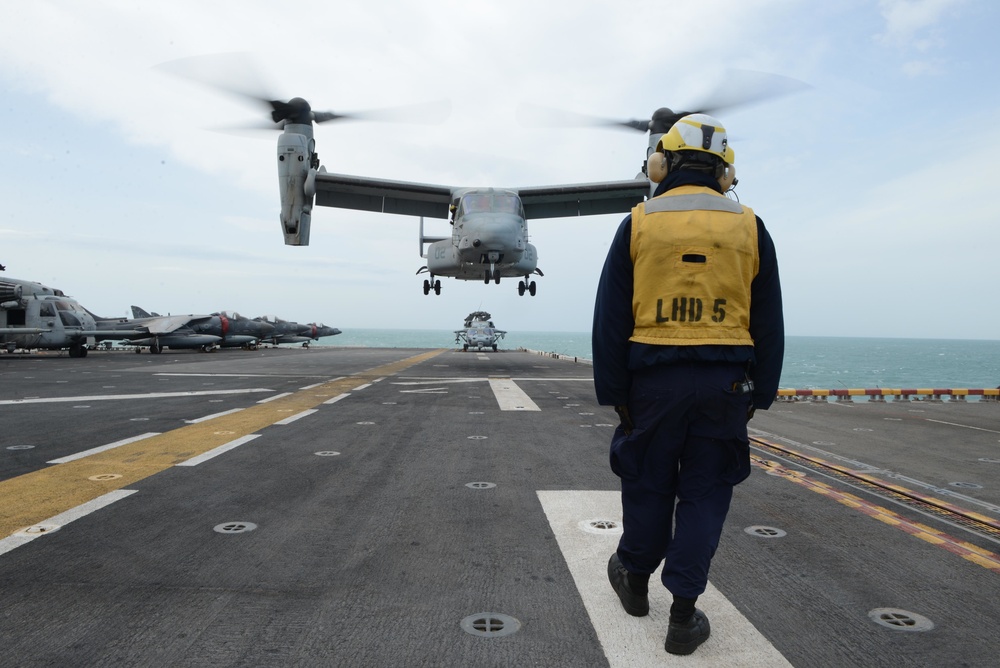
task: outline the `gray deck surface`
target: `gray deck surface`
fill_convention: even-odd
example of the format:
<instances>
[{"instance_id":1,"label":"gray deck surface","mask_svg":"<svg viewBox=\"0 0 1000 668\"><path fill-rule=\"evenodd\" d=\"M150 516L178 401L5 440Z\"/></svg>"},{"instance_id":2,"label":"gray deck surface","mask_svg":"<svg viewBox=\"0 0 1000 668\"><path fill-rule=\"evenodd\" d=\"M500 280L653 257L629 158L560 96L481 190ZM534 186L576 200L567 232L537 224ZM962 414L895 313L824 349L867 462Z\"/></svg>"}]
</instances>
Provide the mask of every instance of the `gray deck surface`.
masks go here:
<instances>
[{"instance_id":1,"label":"gray deck surface","mask_svg":"<svg viewBox=\"0 0 1000 668\"><path fill-rule=\"evenodd\" d=\"M43 355L0 355L0 666L614 666L659 665L791 666L995 666L1000 655L1000 531L971 527L919 504L934 498L1000 526L1000 404L986 402L778 403L751 421L751 435L780 447L755 446L753 475L738 487L702 607L713 622L713 636L691 657L671 657L662 650L669 597L655 590L650 617L638 620L623 613L603 574L621 514L606 454L616 415L595 403L590 366L521 352L465 353L450 350L316 348L146 354L93 352L83 359ZM912 504L863 480L883 481L914 493Z\"/></svg>"}]
</instances>

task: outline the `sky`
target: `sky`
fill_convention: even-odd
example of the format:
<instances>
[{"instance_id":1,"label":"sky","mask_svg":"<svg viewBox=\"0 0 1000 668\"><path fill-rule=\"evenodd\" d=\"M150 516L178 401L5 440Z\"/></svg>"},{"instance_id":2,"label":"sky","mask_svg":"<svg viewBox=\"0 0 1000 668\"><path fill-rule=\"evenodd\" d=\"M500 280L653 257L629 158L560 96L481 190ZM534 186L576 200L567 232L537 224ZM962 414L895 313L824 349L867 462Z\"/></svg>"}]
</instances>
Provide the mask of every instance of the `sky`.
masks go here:
<instances>
[{"instance_id":1,"label":"sky","mask_svg":"<svg viewBox=\"0 0 1000 668\"><path fill-rule=\"evenodd\" d=\"M239 53L263 94L306 97L315 109L348 112L448 99L451 113L440 125L346 122L316 127L317 152L330 172L444 185L511 187L614 181L637 176L648 139L638 132L591 127L540 127L523 123L524 103L613 119L649 118L657 107L695 108L739 71L764 72L804 82L799 92L717 112L735 149L739 199L761 216L777 247L788 336L1000 339L1000 309L996 309L1000 212L990 204L1000 136L999 55L993 45L1000 7L994 0L670 0L564 0L301 1L288 6L260 0L36 1L0 4L0 261L9 276L60 288L99 316L126 316L132 304L163 314L238 311L342 328L457 329L468 312L486 309L506 331L590 331L596 288L609 243L624 214L528 221L542 272L536 297L518 296L514 279L496 285L442 278L442 295L423 296L417 218L316 207L309 247L284 247L280 228L274 133L231 130L263 119L263 110L232 95L167 73L161 65L177 59ZM426 222L429 235L447 230L444 220Z\"/></svg>"}]
</instances>

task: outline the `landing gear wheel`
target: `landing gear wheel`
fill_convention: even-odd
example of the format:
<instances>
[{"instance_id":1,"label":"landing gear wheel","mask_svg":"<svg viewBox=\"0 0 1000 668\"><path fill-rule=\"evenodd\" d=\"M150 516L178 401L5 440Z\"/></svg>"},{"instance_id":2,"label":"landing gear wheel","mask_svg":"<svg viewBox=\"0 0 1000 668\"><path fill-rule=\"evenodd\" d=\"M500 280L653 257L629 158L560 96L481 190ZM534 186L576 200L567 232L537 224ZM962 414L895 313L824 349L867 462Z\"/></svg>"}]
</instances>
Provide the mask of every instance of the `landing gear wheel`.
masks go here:
<instances>
[{"instance_id":1,"label":"landing gear wheel","mask_svg":"<svg viewBox=\"0 0 1000 668\"><path fill-rule=\"evenodd\" d=\"M428 295L431 289L431 285L429 281L425 279L423 283L423 293L424 295Z\"/></svg>"},{"instance_id":2,"label":"landing gear wheel","mask_svg":"<svg viewBox=\"0 0 1000 668\"><path fill-rule=\"evenodd\" d=\"M536 283L532 280L528 286L528 290L530 294L530 296L535 296L536 292Z\"/></svg>"},{"instance_id":3,"label":"landing gear wheel","mask_svg":"<svg viewBox=\"0 0 1000 668\"><path fill-rule=\"evenodd\" d=\"M485 271L484 278L484 282L485 284L489 284L492 276L491 277L492 272L488 269Z\"/></svg>"},{"instance_id":4,"label":"landing gear wheel","mask_svg":"<svg viewBox=\"0 0 1000 668\"><path fill-rule=\"evenodd\" d=\"M501 278L501 274L499 269L493 271L495 285L496 284L500 284Z\"/></svg>"},{"instance_id":5,"label":"landing gear wheel","mask_svg":"<svg viewBox=\"0 0 1000 668\"><path fill-rule=\"evenodd\" d=\"M440 280L435 280L434 283L433 289L436 295L440 295L441 291L441 285Z\"/></svg>"},{"instance_id":6,"label":"landing gear wheel","mask_svg":"<svg viewBox=\"0 0 1000 668\"><path fill-rule=\"evenodd\" d=\"M163 347L157 343L153 343L150 347L150 353L154 354L158 354L162 353Z\"/></svg>"},{"instance_id":7,"label":"landing gear wheel","mask_svg":"<svg viewBox=\"0 0 1000 668\"><path fill-rule=\"evenodd\" d=\"M519 281L518 286L518 292L519 296L523 296L526 290L526 287L524 281Z\"/></svg>"}]
</instances>

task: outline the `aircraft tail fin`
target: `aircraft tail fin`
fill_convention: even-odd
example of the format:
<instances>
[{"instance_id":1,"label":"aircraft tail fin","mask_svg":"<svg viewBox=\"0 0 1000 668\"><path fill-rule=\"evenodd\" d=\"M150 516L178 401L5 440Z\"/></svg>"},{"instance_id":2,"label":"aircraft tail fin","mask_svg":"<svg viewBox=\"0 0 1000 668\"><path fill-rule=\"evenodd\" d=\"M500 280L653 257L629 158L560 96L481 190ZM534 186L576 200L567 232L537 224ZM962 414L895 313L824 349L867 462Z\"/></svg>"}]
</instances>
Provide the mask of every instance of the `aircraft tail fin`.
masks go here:
<instances>
[{"instance_id":1,"label":"aircraft tail fin","mask_svg":"<svg viewBox=\"0 0 1000 668\"><path fill-rule=\"evenodd\" d=\"M146 318L157 317L160 315L156 313L148 313L143 309L136 305L132 305L131 310L134 318Z\"/></svg>"},{"instance_id":2,"label":"aircraft tail fin","mask_svg":"<svg viewBox=\"0 0 1000 668\"><path fill-rule=\"evenodd\" d=\"M450 237L436 236L425 236L424 231L424 217L420 215L419 234L419 250L421 258L427 258L425 247L425 244L433 243L439 241L447 240Z\"/></svg>"}]
</instances>

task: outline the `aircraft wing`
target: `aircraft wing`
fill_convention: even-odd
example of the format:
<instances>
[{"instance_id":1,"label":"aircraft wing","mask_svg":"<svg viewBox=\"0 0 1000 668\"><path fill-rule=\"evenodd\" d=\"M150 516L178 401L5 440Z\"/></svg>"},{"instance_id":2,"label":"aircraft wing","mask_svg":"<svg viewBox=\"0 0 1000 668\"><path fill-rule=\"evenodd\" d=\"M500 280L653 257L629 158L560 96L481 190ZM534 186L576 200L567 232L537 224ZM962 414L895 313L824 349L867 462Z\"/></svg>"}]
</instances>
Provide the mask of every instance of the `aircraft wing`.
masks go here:
<instances>
[{"instance_id":1,"label":"aircraft wing","mask_svg":"<svg viewBox=\"0 0 1000 668\"><path fill-rule=\"evenodd\" d=\"M371 178L321 172L316 175L316 204L323 206L445 219L449 217L449 206L457 189L447 186ZM645 199L649 189L649 183L644 179L550 186L534 186L515 189L521 199L526 218L572 217L613 213L625 213Z\"/></svg>"},{"instance_id":2,"label":"aircraft wing","mask_svg":"<svg viewBox=\"0 0 1000 668\"><path fill-rule=\"evenodd\" d=\"M445 186L362 177L321 172L316 175L316 204L322 206L446 219L449 215L449 208L452 198L452 187Z\"/></svg>"},{"instance_id":3,"label":"aircraft wing","mask_svg":"<svg viewBox=\"0 0 1000 668\"><path fill-rule=\"evenodd\" d=\"M192 323L211 318L213 316L190 315L157 316L138 318L129 320L99 321L100 323L110 327L108 330L98 329L98 334L127 333L133 337L137 337L172 333ZM117 328L117 333L110 328ZM129 327L133 329L124 329Z\"/></svg>"},{"instance_id":4,"label":"aircraft wing","mask_svg":"<svg viewBox=\"0 0 1000 668\"><path fill-rule=\"evenodd\" d=\"M570 185L528 187L517 189L527 219L581 216L629 212L633 206L644 201L649 191L649 183L645 180L632 179L624 181L590 183Z\"/></svg>"}]
</instances>

